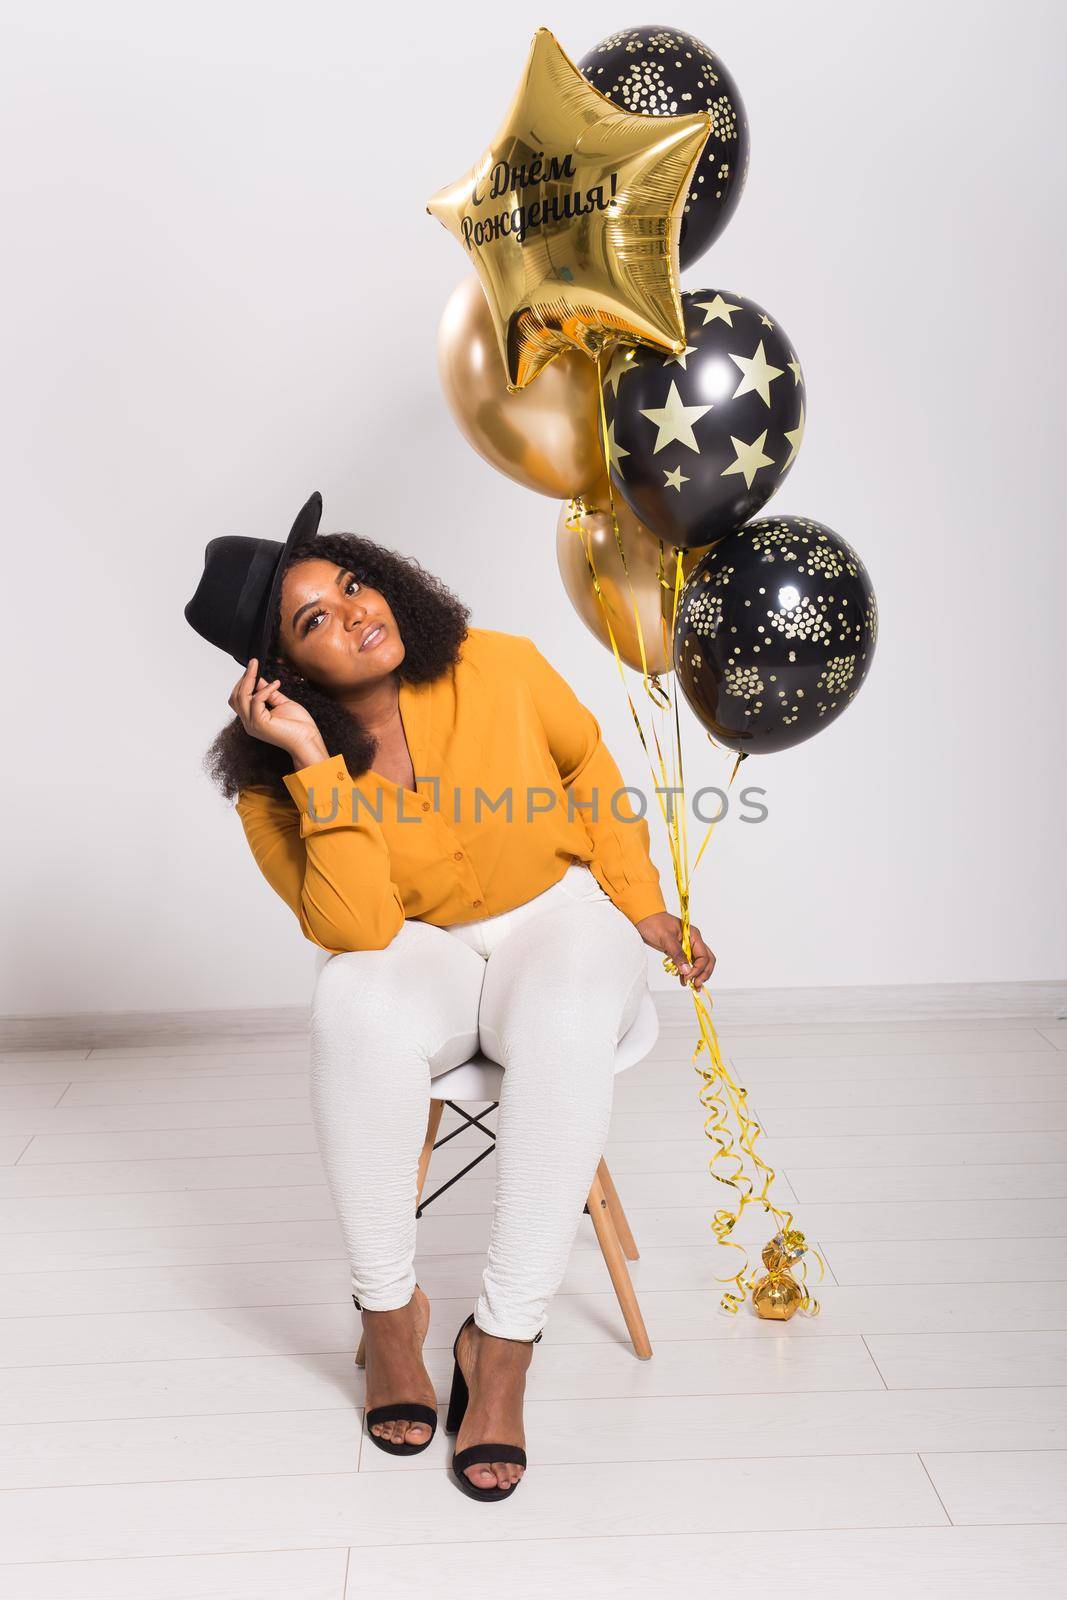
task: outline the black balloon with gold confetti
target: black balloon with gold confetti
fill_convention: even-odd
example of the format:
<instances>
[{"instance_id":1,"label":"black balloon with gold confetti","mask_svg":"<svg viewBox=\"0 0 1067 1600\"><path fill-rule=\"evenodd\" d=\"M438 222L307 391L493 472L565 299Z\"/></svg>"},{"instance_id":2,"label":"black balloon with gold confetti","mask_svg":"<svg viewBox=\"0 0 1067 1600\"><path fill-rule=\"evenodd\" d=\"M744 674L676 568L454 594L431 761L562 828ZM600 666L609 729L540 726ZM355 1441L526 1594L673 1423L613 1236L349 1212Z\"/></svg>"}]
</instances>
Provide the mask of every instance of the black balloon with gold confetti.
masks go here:
<instances>
[{"instance_id":1,"label":"black balloon with gold confetti","mask_svg":"<svg viewBox=\"0 0 1067 1600\"><path fill-rule=\"evenodd\" d=\"M870 668L877 636L877 606L870 579L861 559L845 540L826 525L793 515L755 520L717 543L692 570L680 593L674 639L674 657L680 688L697 717L716 742L745 755L781 751L803 742L838 717L856 695Z\"/></svg>"},{"instance_id":2,"label":"black balloon with gold confetti","mask_svg":"<svg viewBox=\"0 0 1067 1600\"><path fill-rule=\"evenodd\" d=\"M750 145L746 113L736 83L724 64L702 41L688 33L659 25L623 29L605 38L578 61L579 70L595 88L625 110L641 115L670 116L705 110L712 116L711 130L689 188L681 225L679 255L682 270L698 259L722 232L737 206L747 175Z\"/></svg>"},{"instance_id":3,"label":"black balloon with gold confetti","mask_svg":"<svg viewBox=\"0 0 1067 1600\"><path fill-rule=\"evenodd\" d=\"M605 370L603 389L612 482L639 519L663 541L684 548L708 544L741 526L765 504L789 471L801 445L805 424L805 384L796 353L783 329L761 306L737 293L709 289L682 295L687 349L673 357L646 347L619 346Z\"/></svg>"}]
</instances>

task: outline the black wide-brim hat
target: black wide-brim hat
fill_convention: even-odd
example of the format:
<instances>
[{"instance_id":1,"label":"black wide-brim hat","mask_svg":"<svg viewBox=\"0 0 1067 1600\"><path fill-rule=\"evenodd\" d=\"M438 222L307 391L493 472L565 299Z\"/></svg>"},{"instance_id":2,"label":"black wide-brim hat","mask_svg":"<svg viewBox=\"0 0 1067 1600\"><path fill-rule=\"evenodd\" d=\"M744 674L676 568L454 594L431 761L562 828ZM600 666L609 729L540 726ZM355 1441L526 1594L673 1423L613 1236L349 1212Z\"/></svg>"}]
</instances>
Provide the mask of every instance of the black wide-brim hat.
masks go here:
<instances>
[{"instance_id":1,"label":"black wide-brim hat","mask_svg":"<svg viewBox=\"0 0 1067 1600\"><path fill-rule=\"evenodd\" d=\"M261 668L271 644L272 623L290 553L299 542L316 537L323 510L322 495L316 490L300 510L285 542L240 535L225 535L214 538L206 545L203 572L195 592L183 610L186 620L202 637L231 655L244 667L255 656Z\"/></svg>"}]
</instances>

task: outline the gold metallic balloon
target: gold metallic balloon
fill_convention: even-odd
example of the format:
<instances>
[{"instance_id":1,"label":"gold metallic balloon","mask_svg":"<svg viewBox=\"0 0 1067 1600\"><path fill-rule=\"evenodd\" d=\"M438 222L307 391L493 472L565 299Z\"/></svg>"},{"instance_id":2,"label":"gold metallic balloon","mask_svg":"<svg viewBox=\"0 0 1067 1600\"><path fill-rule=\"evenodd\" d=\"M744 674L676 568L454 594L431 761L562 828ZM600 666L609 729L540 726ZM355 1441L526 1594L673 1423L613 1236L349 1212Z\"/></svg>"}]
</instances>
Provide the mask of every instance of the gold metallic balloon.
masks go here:
<instances>
[{"instance_id":1,"label":"gold metallic balloon","mask_svg":"<svg viewBox=\"0 0 1067 1600\"><path fill-rule=\"evenodd\" d=\"M558 517L556 545L557 560L566 593L582 621L606 648L611 648L604 608L596 592L588 563L591 558L621 658L637 671L643 668L634 609L635 600L649 674L667 672L673 667L671 626L676 568L676 547L662 544L635 516L626 504L616 497L615 510L626 564L625 569L612 523L608 486L603 480L593 493L563 504ZM708 547L683 550L683 582Z\"/></svg>"},{"instance_id":2,"label":"gold metallic balloon","mask_svg":"<svg viewBox=\"0 0 1067 1600\"><path fill-rule=\"evenodd\" d=\"M753 1291L753 1304L757 1315L766 1320L788 1320L795 1314L803 1299L801 1288L794 1278L786 1271L772 1274L758 1282Z\"/></svg>"},{"instance_id":3,"label":"gold metallic balloon","mask_svg":"<svg viewBox=\"0 0 1067 1600\"><path fill-rule=\"evenodd\" d=\"M434 195L426 208L462 243L486 290L509 389L524 389L558 354L574 346L593 359L618 335L679 354L686 348L678 281L678 240L689 184L712 125L708 112L654 118L622 111L587 82L547 28L536 33L518 90L493 143L466 175Z\"/></svg>"},{"instance_id":4,"label":"gold metallic balloon","mask_svg":"<svg viewBox=\"0 0 1067 1600\"><path fill-rule=\"evenodd\" d=\"M525 486L557 499L582 494L599 483L605 469L599 430L599 403L596 366L574 349L563 354L548 367L537 384L519 392L508 391L490 310L478 278L471 273L451 294L439 327L437 347L439 372L444 393L459 428L475 450L494 467Z\"/></svg>"}]
</instances>

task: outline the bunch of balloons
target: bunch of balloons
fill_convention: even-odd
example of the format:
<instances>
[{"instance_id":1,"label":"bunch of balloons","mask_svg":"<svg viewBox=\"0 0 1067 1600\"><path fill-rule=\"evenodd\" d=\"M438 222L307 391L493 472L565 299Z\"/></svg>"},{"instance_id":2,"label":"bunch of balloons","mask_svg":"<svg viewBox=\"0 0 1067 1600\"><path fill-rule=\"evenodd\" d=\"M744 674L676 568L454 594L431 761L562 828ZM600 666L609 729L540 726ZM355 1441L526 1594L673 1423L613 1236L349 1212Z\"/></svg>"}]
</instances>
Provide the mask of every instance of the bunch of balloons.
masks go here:
<instances>
[{"instance_id":1,"label":"bunch of balloons","mask_svg":"<svg viewBox=\"0 0 1067 1600\"><path fill-rule=\"evenodd\" d=\"M613 33L574 65L547 29L536 34L518 89L495 138L468 173L432 198L428 208L462 244L474 271L453 293L441 322L438 350L443 389L464 436L493 466L524 485L560 500L556 551L564 588L580 617L617 658L642 672L647 695L660 710L676 710L659 677L671 673L710 739L746 756L795 746L835 718L854 697L869 670L877 627L874 593L859 556L834 531L810 519L784 515L752 521L793 466L805 429L805 379L791 339L761 305L723 287L681 291L678 275L714 243L739 201L748 167L748 125L737 87L721 61L693 35L659 26ZM721 1051L708 1010L693 993L701 1034L694 1055L714 1177L734 1191L736 1206L718 1206L710 1224L719 1243L745 1258L719 1304L734 1313L750 1293L757 1315L775 1318L819 1310L804 1286L803 1236L768 1195L775 1175L756 1146L761 1132ZM731 1235L748 1204L762 1204L779 1222L763 1258L769 1278L746 1277L747 1254ZM666 820L680 908L682 948L689 957L689 870L683 802ZM657 794L684 791L676 716L672 772L657 736ZM631 697L630 704L646 753L652 754Z\"/></svg>"},{"instance_id":2,"label":"bunch of balloons","mask_svg":"<svg viewBox=\"0 0 1067 1600\"><path fill-rule=\"evenodd\" d=\"M755 301L721 287L681 291L679 277L719 236L740 200L749 164L748 124L737 86L719 58L688 32L644 26L613 33L574 65L548 30L539 29L505 120L483 155L464 176L434 196L427 207L461 243L474 270L451 295L440 326L438 352L443 390L463 435L492 466L530 488L564 502L557 521L557 556L566 594L591 632L649 679L672 670L693 712L715 741L743 755L789 749L831 722L856 695L870 668L878 628L875 597L863 562L845 540L819 521L792 516L755 518L790 470L804 438L805 380L794 346L780 323Z\"/></svg>"}]
</instances>

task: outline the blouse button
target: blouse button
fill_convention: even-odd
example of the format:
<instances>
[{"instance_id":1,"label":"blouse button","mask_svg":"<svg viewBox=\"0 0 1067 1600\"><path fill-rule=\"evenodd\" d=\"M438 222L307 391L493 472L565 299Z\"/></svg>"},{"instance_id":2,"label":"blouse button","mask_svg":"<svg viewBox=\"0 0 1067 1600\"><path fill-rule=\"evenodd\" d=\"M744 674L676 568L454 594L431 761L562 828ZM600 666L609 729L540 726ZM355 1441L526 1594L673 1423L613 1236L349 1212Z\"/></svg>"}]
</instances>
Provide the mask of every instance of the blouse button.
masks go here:
<instances>
[{"instance_id":1,"label":"blouse button","mask_svg":"<svg viewBox=\"0 0 1067 1600\"><path fill-rule=\"evenodd\" d=\"M337 776L338 780L343 780L344 776L344 772L345 771L341 770L337 772Z\"/></svg>"},{"instance_id":2,"label":"blouse button","mask_svg":"<svg viewBox=\"0 0 1067 1600\"><path fill-rule=\"evenodd\" d=\"M423 811L428 811L430 808L430 803L424 801L422 804Z\"/></svg>"},{"instance_id":3,"label":"blouse button","mask_svg":"<svg viewBox=\"0 0 1067 1600\"><path fill-rule=\"evenodd\" d=\"M475 899L472 903L475 908L482 906L482 899Z\"/></svg>"},{"instance_id":4,"label":"blouse button","mask_svg":"<svg viewBox=\"0 0 1067 1600\"><path fill-rule=\"evenodd\" d=\"M463 858L463 852L457 850L454 854L454 859L459 860Z\"/></svg>"}]
</instances>

